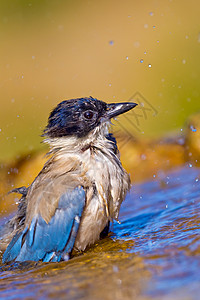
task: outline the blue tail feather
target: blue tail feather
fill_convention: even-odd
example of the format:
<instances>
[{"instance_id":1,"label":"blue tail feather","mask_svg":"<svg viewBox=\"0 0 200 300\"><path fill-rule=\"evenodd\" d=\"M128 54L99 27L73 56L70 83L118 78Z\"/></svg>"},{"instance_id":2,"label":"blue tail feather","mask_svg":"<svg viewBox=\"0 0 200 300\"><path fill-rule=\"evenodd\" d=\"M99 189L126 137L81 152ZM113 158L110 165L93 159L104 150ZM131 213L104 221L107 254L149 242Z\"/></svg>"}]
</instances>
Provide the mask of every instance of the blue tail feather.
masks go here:
<instances>
[{"instance_id":1,"label":"blue tail feather","mask_svg":"<svg viewBox=\"0 0 200 300\"><path fill-rule=\"evenodd\" d=\"M25 261L29 260L33 261L37 261L41 260L46 262L51 261L67 260L68 254L72 251L78 230L81 216L85 203L85 193L82 187L79 188L75 188L72 192L63 194L60 198L59 203L54 215L48 224L44 220L39 214L33 219L29 228L25 228L22 232L15 235L6 250L3 256L3 263L5 263L13 260L18 261Z\"/></svg>"}]
</instances>

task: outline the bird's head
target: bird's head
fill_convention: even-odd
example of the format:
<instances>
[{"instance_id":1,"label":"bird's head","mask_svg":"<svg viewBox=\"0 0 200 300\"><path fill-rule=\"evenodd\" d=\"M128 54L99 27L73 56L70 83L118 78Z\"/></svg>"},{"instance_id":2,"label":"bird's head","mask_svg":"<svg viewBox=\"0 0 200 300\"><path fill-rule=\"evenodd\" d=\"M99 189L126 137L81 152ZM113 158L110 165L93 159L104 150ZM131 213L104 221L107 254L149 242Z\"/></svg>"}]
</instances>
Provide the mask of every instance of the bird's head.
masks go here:
<instances>
[{"instance_id":1,"label":"bird's head","mask_svg":"<svg viewBox=\"0 0 200 300\"><path fill-rule=\"evenodd\" d=\"M83 137L100 125L119 115L125 113L133 108L138 104L130 102L118 103L114 103L108 104L104 102L91 97L86 98L81 98L64 101L58 104L56 108L51 112L49 117L48 122L43 135L51 138L55 138L69 136Z\"/></svg>"}]
</instances>

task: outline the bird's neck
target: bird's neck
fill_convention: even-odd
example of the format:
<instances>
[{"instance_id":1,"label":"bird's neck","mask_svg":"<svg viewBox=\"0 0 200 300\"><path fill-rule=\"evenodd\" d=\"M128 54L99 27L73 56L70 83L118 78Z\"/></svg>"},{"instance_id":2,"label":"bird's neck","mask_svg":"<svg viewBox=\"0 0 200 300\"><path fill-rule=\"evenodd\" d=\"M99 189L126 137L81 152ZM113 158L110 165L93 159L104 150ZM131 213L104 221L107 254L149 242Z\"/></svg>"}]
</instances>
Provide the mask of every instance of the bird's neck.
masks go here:
<instances>
[{"instance_id":1,"label":"bird's neck","mask_svg":"<svg viewBox=\"0 0 200 300\"><path fill-rule=\"evenodd\" d=\"M109 123L105 123L100 125L83 137L71 136L62 137L54 138L48 138L44 140L44 144L45 143L49 144L50 148L49 154L56 154L56 155L64 153L70 155L70 154L75 155L73 154L83 152L86 150L90 148L96 148L102 150L109 150L114 152L115 147L116 149L116 144L112 140L108 138L109 136Z\"/></svg>"}]
</instances>

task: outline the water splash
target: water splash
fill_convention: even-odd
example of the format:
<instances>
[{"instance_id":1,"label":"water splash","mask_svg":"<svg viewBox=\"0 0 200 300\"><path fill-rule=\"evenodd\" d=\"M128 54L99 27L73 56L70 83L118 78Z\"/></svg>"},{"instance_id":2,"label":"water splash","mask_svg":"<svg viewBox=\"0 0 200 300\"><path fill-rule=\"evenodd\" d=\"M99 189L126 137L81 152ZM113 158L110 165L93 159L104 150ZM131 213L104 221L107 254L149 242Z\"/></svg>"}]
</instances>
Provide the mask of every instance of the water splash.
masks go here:
<instances>
[{"instance_id":1,"label":"water splash","mask_svg":"<svg viewBox=\"0 0 200 300\"><path fill-rule=\"evenodd\" d=\"M192 125L190 125L190 129L192 132L196 132L198 130Z\"/></svg>"}]
</instances>

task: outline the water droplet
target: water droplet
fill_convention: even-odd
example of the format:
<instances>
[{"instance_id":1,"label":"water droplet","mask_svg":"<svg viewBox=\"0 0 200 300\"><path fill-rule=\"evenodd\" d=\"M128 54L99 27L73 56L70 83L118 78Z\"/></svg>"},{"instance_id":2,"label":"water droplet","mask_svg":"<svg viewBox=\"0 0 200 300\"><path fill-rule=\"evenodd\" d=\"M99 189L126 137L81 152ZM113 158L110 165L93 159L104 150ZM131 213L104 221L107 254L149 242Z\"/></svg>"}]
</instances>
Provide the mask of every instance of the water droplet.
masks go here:
<instances>
[{"instance_id":1,"label":"water droplet","mask_svg":"<svg viewBox=\"0 0 200 300\"><path fill-rule=\"evenodd\" d=\"M183 130L181 127L180 131L182 132Z\"/></svg>"},{"instance_id":2,"label":"water droplet","mask_svg":"<svg viewBox=\"0 0 200 300\"><path fill-rule=\"evenodd\" d=\"M147 66L150 68L153 66L150 64Z\"/></svg>"},{"instance_id":3,"label":"water droplet","mask_svg":"<svg viewBox=\"0 0 200 300\"><path fill-rule=\"evenodd\" d=\"M17 115L17 118L19 118L19 115Z\"/></svg>"},{"instance_id":4,"label":"water droplet","mask_svg":"<svg viewBox=\"0 0 200 300\"><path fill-rule=\"evenodd\" d=\"M197 182L200 180L197 178L194 180Z\"/></svg>"},{"instance_id":5,"label":"water droplet","mask_svg":"<svg viewBox=\"0 0 200 300\"><path fill-rule=\"evenodd\" d=\"M157 28L155 27L157 26L153 25L153 29Z\"/></svg>"},{"instance_id":6,"label":"water droplet","mask_svg":"<svg viewBox=\"0 0 200 300\"><path fill-rule=\"evenodd\" d=\"M178 141L179 146L180 145L184 145L185 143L185 139L183 138L179 138Z\"/></svg>"},{"instance_id":7,"label":"water droplet","mask_svg":"<svg viewBox=\"0 0 200 300\"><path fill-rule=\"evenodd\" d=\"M143 59L142 60L141 58L140 63L143 63Z\"/></svg>"},{"instance_id":8,"label":"water droplet","mask_svg":"<svg viewBox=\"0 0 200 300\"><path fill-rule=\"evenodd\" d=\"M109 84L109 87L111 87L111 84Z\"/></svg>"},{"instance_id":9,"label":"water droplet","mask_svg":"<svg viewBox=\"0 0 200 300\"><path fill-rule=\"evenodd\" d=\"M152 16L155 14L153 12L149 12L149 15Z\"/></svg>"},{"instance_id":10,"label":"water droplet","mask_svg":"<svg viewBox=\"0 0 200 300\"><path fill-rule=\"evenodd\" d=\"M191 169L193 166L190 162L188 165Z\"/></svg>"},{"instance_id":11,"label":"water droplet","mask_svg":"<svg viewBox=\"0 0 200 300\"><path fill-rule=\"evenodd\" d=\"M198 130L192 125L191 124L190 128L192 132L196 132Z\"/></svg>"},{"instance_id":12,"label":"water droplet","mask_svg":"<svg viewBox=\"0 0 200 300\"><path fill-rule=\"evenodd\" d=\"M165 208L166 206L166 210L168 208L168 204L166 204Z\"/></svg>"},{"instance_id":13,"label":"water droplet","mask_svg":"<svg viewBox=\"0 0 200 300\"><path fill-rule=\"evenodd\" d=\"M108 42L110 43L108 44L113 45L114 43L114 41L112 40Z\"/></svg>"},{"instance_id":14,"label":"water droplet","mask_svg":"<svg viewBox=\"0 0 200 300\"><path fill-rule=\"evenodd\" d=\"M146 55L147 53L145 50L144 54Z\"/></svg>"},{"instance_id":15,"label":"water droplet","mask_svg":"<svg viewBox=\"0 0 200 300\"><path fill-rule=\"evenodd\" d=\"M144 154L142 154L141 157L142 160L146 160L146 155Z\"/></svg>"},{"instance_id":16,"label":"water droplet","mask_svg":"<svg viewBox=\"0 0 200 300\"><path fill-rule=\"evenodd\" d=\"M119 270L118 266L114 265L113 266L113 270L114 272L118 272Z\"/></svg>"},{"instance_id":17,"label":"water droplet","mask_svg":"<svg viewBox=\"0 0 200 300\"><path fill-rule=\"evenodd\" d=\"M130 57L126 56L126 60L130 59L128 58Z\"/></svg>"},{"instance_id":18,"label":"water droplet","mask_svg":"<svg viewBox=\"0 0 200 300\"><path fill-rule=\"evenodd\" d=\"M153 175L154 179L156 176L154 173Z\"/></svg>"}]
</instances>

